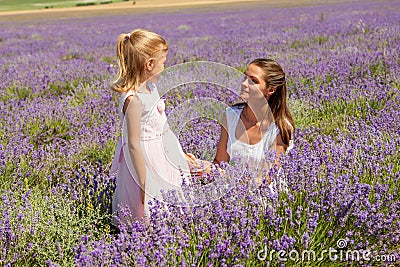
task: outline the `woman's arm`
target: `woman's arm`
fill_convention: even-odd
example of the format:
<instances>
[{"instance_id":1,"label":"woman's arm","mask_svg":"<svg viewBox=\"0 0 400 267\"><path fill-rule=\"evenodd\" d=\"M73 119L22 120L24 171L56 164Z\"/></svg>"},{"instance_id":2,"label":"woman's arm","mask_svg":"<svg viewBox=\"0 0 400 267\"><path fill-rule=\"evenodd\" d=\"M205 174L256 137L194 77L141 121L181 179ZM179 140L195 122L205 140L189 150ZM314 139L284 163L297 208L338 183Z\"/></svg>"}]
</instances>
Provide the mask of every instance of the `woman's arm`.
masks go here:
<instances>
[{"instance_id":1,"label":"woman's arm","mask_svg":"<svg viewBox=\"0 0 400 267\"><path fill-rule=\"evenodd\" d=\"M138 96L129 96L126 101L124 105L125 115L127 126L127 138L129 153L132 160L133 166L138 176L139 182L139 186L141 187L142 197L142 203L144 203L145 192L146 172L145 162L144 158L140 144L140 130L141 128L140 123L142 112L142 105Z\"/></svg>"},{"instance_id":2,"label":"woman's arm","mask_svg":"<svg viewBox=\"0 0 400 267\"><path fill-rule=\"evenodd\" d=\"M230 158L230 157L227 151L227 146L229 135L228 137L227 127L227 123L226 114L224 113L221 124L221 128L220 137L217 147L216 155L213 162L215 164L220 164L222 161L229 162Z\"/></svg>"}]
</instances>

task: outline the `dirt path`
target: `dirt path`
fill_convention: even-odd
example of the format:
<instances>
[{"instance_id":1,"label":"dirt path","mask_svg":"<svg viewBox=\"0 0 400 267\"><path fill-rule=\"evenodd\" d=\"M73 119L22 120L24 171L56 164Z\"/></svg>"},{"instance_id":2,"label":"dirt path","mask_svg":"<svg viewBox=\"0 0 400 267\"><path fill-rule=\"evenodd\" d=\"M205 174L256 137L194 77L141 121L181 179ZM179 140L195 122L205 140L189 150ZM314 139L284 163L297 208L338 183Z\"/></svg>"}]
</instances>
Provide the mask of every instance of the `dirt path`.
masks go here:
<instances>
[{"instance_id":1,"label":"dirt path","mask_svg":"<svg viewBox=\"0 0 400 267\"><path fill-rule=\"evenodd\" d=\"M62 17L77 17L113 14L141 13L152 12L162 12L175 11L190 8L207 9L236 7L243 7L243 5L259 5L275 7L284 7L304 5L309 5L340 2L344 2L347 0L138 0L134 1L130 1L108 4L88 6L77 7L57 8L37 10L6 11L0 12L0 21L9 21L32 19L48 19Z\"/></svg>"},{"instance_id":2,"label":"dirt path","mask_svg":"<svg viewBox=\"0 0 400 267\"><path fill-rule=\"evenodd\" d=\"M104 10L127 9L155 8L164 7L178 7L187 6L206 5L230 3L241 2L247 2L258 1L256 0L140 0L134 1L130 0L130 1L107 4L89 5L91 6L72 7L58 8L31 10L9 11L4 11L0 12L0 15L9 15L32 14L38 13L47 14L45 13L80 11L86 12Z\"/></svg>"}]
</instances>

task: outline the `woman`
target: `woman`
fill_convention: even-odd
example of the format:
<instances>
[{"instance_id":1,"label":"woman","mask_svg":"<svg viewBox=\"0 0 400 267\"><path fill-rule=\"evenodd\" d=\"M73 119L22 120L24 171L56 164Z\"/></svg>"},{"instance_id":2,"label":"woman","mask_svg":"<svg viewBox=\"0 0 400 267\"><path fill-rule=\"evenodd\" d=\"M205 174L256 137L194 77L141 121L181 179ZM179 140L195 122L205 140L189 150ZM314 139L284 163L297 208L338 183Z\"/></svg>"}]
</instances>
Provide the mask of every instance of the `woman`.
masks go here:
<instances>
[{"instance_id":1,"label":"woman","mask_svg":"<svg viewBox=\"0 0 400 267\"><path fill-rule=\"evenodd\" d=\"M255 59L249 65L246 71L242 86L240 97L244 102L233 106L227 109L222 120L221 132L214 163L228 162L234 158L239 158L248 162L255 162L258 167L262 165L265 168L267 164L265 160L265 156L266 152L276 150L276 157L288 151L293 146L292 141L294 130L294 122L286 102L287 96L286 81L285 74L281 66L275 61L271 59Z\"/></svg>"}]
</instances>

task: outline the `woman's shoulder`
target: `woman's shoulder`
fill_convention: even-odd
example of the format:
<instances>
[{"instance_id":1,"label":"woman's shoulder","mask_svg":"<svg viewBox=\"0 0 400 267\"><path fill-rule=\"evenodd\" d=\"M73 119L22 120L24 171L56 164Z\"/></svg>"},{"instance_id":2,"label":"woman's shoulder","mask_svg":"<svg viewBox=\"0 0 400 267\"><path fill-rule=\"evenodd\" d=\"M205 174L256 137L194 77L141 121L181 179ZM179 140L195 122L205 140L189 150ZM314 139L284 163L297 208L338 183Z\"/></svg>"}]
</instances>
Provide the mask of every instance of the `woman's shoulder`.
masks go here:
<instances>
[{"instance_id":1,"label":"woman's shoulder","mask_svg":"<svg viewBox=\"0 0 400 267\"><path fill-rule=\"evenodd\" d=\"M238 102L240 103L236 103L231 106L231 108L236 109L242 109L247 106L247 103L245 102Z\"/></svg>"},{"instance_id":2,"label":"woman's shoulder","mask_svg":"<svg viewBox=\"0 0 400 267\"><path fill-rule=\"evenodd\" d=\"M247 104L243 102L239 103L237 103L226 109L226 113L240 113L242 110Z\"/></svg>"},{"instance_id":3,"label":"woman's shoulder","mask_svg":"<svg viewBox=\"0 0 400 267\"><path fill-rule=\"evenodd\" d=\"M238 120L239 120L241 112L245 106L247 104L237 103L239 104L235 104L230 107L226 108L226 112L224 114L224 120L225 120L227 124L226 126L233 125L231 126L235 125Z\"/></svg>"}]
</instances>

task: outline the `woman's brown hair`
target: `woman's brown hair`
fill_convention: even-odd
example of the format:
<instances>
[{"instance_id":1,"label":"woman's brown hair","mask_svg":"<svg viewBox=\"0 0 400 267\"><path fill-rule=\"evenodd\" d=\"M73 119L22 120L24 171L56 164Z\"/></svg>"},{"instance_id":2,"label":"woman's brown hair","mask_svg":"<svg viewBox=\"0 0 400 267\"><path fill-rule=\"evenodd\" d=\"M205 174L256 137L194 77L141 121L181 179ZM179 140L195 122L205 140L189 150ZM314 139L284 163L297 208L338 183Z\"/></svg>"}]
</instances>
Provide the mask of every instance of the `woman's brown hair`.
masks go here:
<instances>
[{"instance_id":1,"label":"woman's brown hair","mask_svg":"<svg viewBox=\"0 0 400 267\"><path fill-rule=\"evenodd\" d=\"M263 70L264 75L264 79L267 88L271 86L276 88L275 92L268 98L268 103L273 114L274 120L280 131L281 136L284 144L289 145L289 141L294 137L292 135L294 131L294 123L293 118L289 109L287 105L287 94L286 79L285 74L282 68L275 60L269 59L260 58L252 61L249 65L253 64L259 67Z\"/></svg>"}]
</instances>

